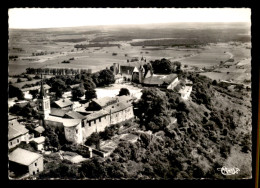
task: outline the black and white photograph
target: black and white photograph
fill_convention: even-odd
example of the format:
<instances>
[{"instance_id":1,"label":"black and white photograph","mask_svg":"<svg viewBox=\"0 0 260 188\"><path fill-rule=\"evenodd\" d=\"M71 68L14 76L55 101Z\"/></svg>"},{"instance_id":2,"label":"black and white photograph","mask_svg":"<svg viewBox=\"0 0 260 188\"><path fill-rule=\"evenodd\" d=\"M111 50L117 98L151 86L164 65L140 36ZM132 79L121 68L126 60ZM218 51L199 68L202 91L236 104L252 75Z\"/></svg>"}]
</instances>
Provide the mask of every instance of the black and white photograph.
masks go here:
<instances>
[{"instance_id":1,"label":"black and white photograph","mask_svg":"<svg viewBox=\"0 0 260 188\"><path fill-rule=\"evenodd\" d=\"M252 179L252 101L251 88L252 84L251 43L251 8L9 8L8 13L8 144L8 180L239 180Z\"/></svg>"}]
</instances>

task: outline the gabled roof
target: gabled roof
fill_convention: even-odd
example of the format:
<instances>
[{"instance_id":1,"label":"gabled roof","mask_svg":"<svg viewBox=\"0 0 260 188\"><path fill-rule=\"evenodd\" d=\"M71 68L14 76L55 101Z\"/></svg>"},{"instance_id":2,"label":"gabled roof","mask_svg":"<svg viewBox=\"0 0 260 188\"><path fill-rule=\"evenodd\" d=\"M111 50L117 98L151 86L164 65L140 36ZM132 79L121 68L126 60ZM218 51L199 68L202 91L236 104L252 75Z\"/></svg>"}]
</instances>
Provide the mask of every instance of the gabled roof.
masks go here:
<instances>
[{"instance_id":1,"label":"gabled roof","mask_svg":"<svg viewBox=\"0 0 260 188\"><path fill-rule=\"evenodd\" d=\"M68 99L61 99L59 100L54 102L55 104L61 108L63 108L69 106L73 104L73 102Z\"/></svg>"},{"instance_id":2,"label":"gabled roof","mask_svg":"<svg viewBox=\"0 0 260 188\"><path fill-rule=\"evenodd\" d=\"M69 113L69 110L64 110L57 108L51 108L51 110L50 115L59 117L63 117L68 111Z\"/></svg>"},{"instance_id":3,"label":"gabled roof","mask_svg":"<svg viewBox=\"0 0 260 188\"><path fill-rule=\"evenodd\" d=\"M145 78L143 82L144 84L155 85L161 85L165 84L168 85L178 77L177 74L162 75L158 75L154 74L152 76Z\"/></svg>"},{"instance_id":4,"label":"gabled roof","mask_svg":"<svg viewBox=\"0 0 260 188\"><path fill-rule=\"evenodd\" d=\"M12 152L8 155L9 159L9 161L15 162L20 164L28 166L29 165L36 161L38 158L42 157L42 155L37 153L32 152L24 149L18 148Z\"/></svg>"},{"instance_id":5,"label":"gabled roof","mask_svg":"<svg viewBox=\"0 0 260 188\"><path fill-rule=\"evenodd\" d=\"M75 111L70 111L68 112L64 115L71 117L73 119L83 119L86 117L84 116L79 113Z\"/></svg>"},{"instance_id":6,"label":"gabled roof","mask_svg":"<svg viewBox=\"0 0 260 188\"><path fill-rule=\"evenodd\" d=\"M106 115L109 114L108 111L104 110L101 110L94 112L86 116L86 118L88 121L93 120Z\"/></svg>"},{"instance_id":7,"label":"gabled roof","mask_svg":"<svg viewBox=\"0 0 260 188\"><path fill-rule=\"evenodd\" d=\"M25 128L26 127L22 125L17 122L18 123L14 122L10 122L12 123L9 123L8 130L8 140L10 140L14 138L25 134L29 132L29 130Z\"/></svg>"},{"instance_id":8,"label":"gabled roof","mask_svg":"<svg viewBox=\"0 0 260 188\"><path fill-rule=\"evenodd\" d=\"M64 127L71 127L76 126L80 123L81 123L82 120L80 119L67 119L63 118L63 123Z\"/></svg>"}]
</instances>

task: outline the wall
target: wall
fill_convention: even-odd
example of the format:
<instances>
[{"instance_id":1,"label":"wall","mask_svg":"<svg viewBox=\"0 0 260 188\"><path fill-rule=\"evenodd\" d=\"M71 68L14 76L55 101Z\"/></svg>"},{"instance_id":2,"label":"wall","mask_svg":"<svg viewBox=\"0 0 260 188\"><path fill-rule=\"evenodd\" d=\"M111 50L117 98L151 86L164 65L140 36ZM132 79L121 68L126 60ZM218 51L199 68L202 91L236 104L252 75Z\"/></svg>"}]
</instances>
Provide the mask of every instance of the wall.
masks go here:
<instances>
[{"instance_id":1,"label":"wall","mask_svg":"<svg viewBox=\"0 0 260 188\"><path fill-rule=\"evenodd\" d=\"M84 128L82 128L83 136L84 140L92 134L92 133L98 131L96 132L104 131L105 127L109 126L110 124L110 116L108 115L101 117L99 121L99 118L95 119L95 120L87 121L86 122ZM92 124L90 125L89 126L89 121ZM96 120L96 122L94 121Z\"/></svg>"},{"instance_id":2,"label":"wall","mask_svg":"<svg viewBox=\"0 0 260 188\"><path fill-rule=\"evenodd\" d=\"M42 172L44 168L43 165L43 156L42 156L39 158L31 164L29 166L29 174L32 175L33 175L33 172L37 173ZM35 166L35 163L37 163L37 166ZM38 169L39 172L37 172Z\"/></svg>"},{"instance_id":3,"label":"wall","mask_svg":"<svg viewBox=\"0 0 260 188\"><path fill-rule=\"evenodd\" d=\"M82 125L80 122L78 125L71 127L64 127L65 137L68 141L79 144L83 143L83 136Z\"/></svg>"},{"instance_id":4,"label":"wall","mask_svg":"<svg viewBox=\"0 0 260 188\"><path fill-rule=\"evenodd\" d=\"M126 109L122 111L121 111L111 114L111 124L116 124L129 119L134 117L133 111L133 107L131 106Z\"/></svg>"}]
</instances>

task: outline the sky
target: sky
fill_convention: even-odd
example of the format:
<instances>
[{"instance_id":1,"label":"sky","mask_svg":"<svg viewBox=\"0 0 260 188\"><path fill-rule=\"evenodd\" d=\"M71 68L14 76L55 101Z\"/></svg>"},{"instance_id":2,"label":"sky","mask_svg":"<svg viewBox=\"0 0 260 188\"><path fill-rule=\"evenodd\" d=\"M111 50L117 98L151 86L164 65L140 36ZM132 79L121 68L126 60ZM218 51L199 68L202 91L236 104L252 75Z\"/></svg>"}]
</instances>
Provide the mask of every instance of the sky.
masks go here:
<instances>
[{"instance_id":1,"label":"sky","mask_svg":"<svg viewBox=\"0 0 260 188\"><path fill-rule=\"evenodd\" d=\"M166 23L183 22L250 22L251 12L250 8L187 8L183 9L179 8L58 8L14 8L8 10L9 18L9 28L44 28L67 27L97 25L111 25L134 24Z\"/></svg>"}]
</instances>

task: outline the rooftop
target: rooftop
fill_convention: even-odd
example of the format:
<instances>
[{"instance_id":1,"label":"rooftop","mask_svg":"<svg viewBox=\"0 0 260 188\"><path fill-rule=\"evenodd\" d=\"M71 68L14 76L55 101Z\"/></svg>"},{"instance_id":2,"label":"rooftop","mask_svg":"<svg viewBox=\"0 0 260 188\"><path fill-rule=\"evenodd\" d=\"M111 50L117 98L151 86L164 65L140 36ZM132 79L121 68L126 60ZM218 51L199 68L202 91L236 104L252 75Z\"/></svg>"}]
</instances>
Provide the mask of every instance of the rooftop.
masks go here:
<instances>
[{"instance_id":1,"label":"rooftop","mask_svg":"<svg viewBox=\"0 0 260 188\"><path fill-rule=\"evenodd\" d=\"M84 116L79 113L75 111L70 111L65 114L66 115L74 119L83 119L86 117Z\"/></svg>"},{"instance_id":2,"label":"rooftop","mask_svg":"<svg viewBox=\"0 0 260 188\"><path fill-rule=\"evenodd\" d=\"M22 125L17 122L18 123L14 122L11 122L13 123L9 123L8 130L8 140L10 140L18 136L23 135L29 132L29 130L25 128L26 127Z\"/></svg>"},{"instance_id":3,"label":"rooftop","mask_svg":"<svg viewBox=\"0 0 260 188\"><path fill-rule=\"evenodd\" d=\"M17 117L12 115L8 115L8 119L9 121L12 120L17 119Z\"/></svg>"},{"instance_id":4,"label":"rooftop","mask_svg":"<svg viewBox=\"0 0 260 188\"><path fill-rule=\"evenodd\" d=\"M88 121L96 119L105 115L109 114L108 111L104 110L99 110L101 111L97 111L90 114L86 116L86 118Z\"/></svg>"},{"instance_id":5,"label":"rooftop","mask_svg":"<svg viewBox=\"0 0 260 188\"><path fill-rule=\"evenodd\" d=\"M45 137L43 136L35 138L34 137L33 141L39 144L46 142L45 141Z\"/></svg>"},{"instance_id":6,"label":"rooftop","mask_svg":"<svg viewBox=\"0 0 260 188\"><path fill-rule=\"evenodd\" d=\"M69 106L73 104L73 102L68 99L61 99L59 100L54 102L55 104L61 108Z\"/></svg>"},{"instance_id":7,"label":"rooftop","mask_svg":"<svg viewBox=\"0 0 260 188\"><path fill-rule=\"evenodd\" d=\"M64 127L70 127L77 126L80 122L81 124L81 119L67 119L63 118L63 123Z\"/></svg>"},{"instance_id":8,"label":"rooftop","mask_svg":"<svg viewBox=\"0 0 260 188\"><path fill-rule=\"evenodd\" d=\"M80 84L73 84L75 85L70 85L70 88L75 88L80 86Z\"/></svg>"},{"instance_id":9,"label":"rooftop","mask_svg":"<svg viewBox=\"0 0 260 188\"><path fill-rule=\"evenodd\" d=\"M36 127L35 129L33 129L39 133L43 133L45 131L44 127L40 126Z\"/></svg>"},{"instance_id":10,"label":"rooftop","mask_svg":"<svg viewBox=\"0 0 260 188\"><path fill-rule=\"evenodd\" d=\"M122 101L124 102L119 102L115 104L111 105L108 106L103 109L110 113L110 110L112 114L113 113L121 111L133 105L129 103Z\"/></svg>"},{"instance_id":11,"label":"rooftop","mask_svg":"<svg viewBox=\"0 0 260 188\"><path fill-rule=\"evenodd\" d=\"M51 108L51 110L50 115L59 117L63 117L68 111L69 113L69 110L64 110L57 108Z\"/></svg>"},{"instance_id":12,"label":"rooftop","mask_svg":"<svg viewBox=\"0 0 260 188\"><path fill-rule=\"evenodd\" d=\"M111 97L102 97L104 98L95 99L91 100L96 103L102 107L104 107L112 103L116 103L117 100L115 98Z\"/></svg>"},{"instance_id":13,"label":"rooftop","mask_svg":"<svg viewBox=\"0 0 260 188\"><path fill-rule=\"evenodd\" d=\"M177 74L162 75L158 75L154 74L153 75L144 79L144 84L155 85L161 85L165 84L168 85L177 78Z\"/></svg>"},{"instance_id":14,"label":"rooftop","mask_svg":"<svg viewBox=\"0 0 260 188\"><path fill-rule=\"evenodd\" d=\"M32 152L24 149L18 148L12 152L8 155L9 159L9 161L15 162L20 164L28 166L29 165L39 158L43 156L42 155L37 153Z\"/></svg>"},{"instance_id":15,"label":"rooftop","mask_svg":"<svg viewBox=\"0 0 260 188\"><path fill-rule=\"evenodd\" d=\"M118 102L123 102L124 101L128 102L134 99L134 98L129 95L123 95L121 96L116 96L116 98L120 101Z\"/></svg>"},{"instance_id":16,"label":"rooftop","mask_svg":"<svg viewBox=\"0 0 260 188\"><path fill-rule=\"evenodd\" d=\"M58 117L50 115L48 117L47 116L45 120L57 122L63 123L63 118L62 117Z\"/></svg>"}]
</instances>

